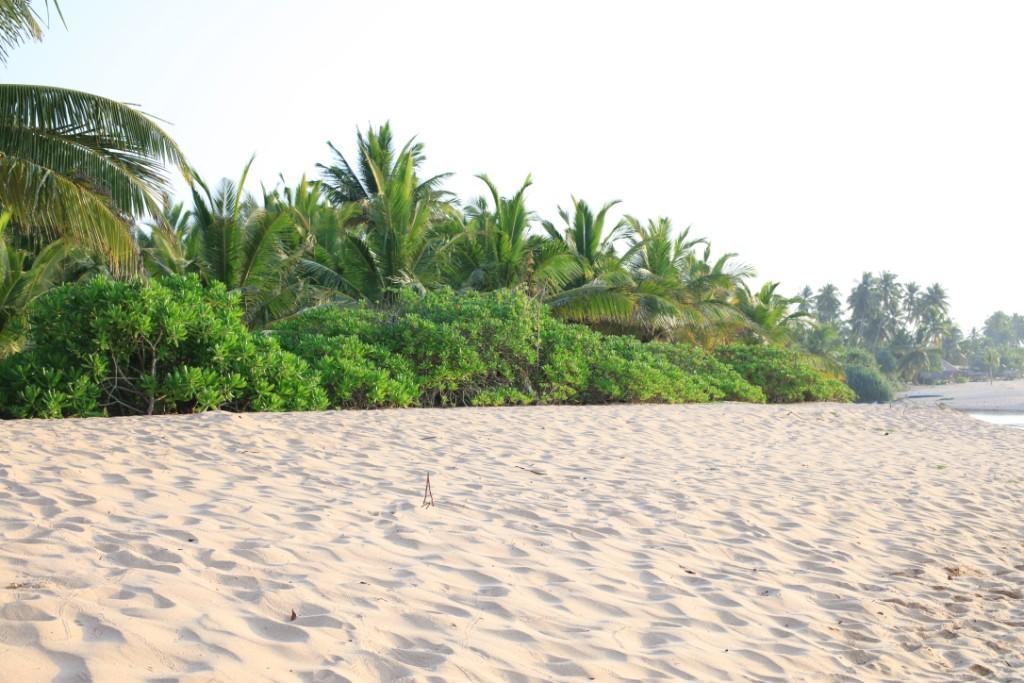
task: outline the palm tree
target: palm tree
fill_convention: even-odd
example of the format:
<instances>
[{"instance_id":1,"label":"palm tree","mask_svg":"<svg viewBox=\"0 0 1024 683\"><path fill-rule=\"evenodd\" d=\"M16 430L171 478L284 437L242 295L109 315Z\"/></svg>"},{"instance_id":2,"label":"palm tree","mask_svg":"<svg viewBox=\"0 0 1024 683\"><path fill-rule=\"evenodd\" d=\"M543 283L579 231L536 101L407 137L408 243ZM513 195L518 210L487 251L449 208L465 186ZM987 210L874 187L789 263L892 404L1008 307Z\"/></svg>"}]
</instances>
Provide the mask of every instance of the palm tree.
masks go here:
<instances>
[{"instance_id":1,"label":"palm tree","mask_svg":"<svg viewBox=\"0 0 1024 683\"><path fill-rule=\"evenodd\" d=\"M914 282L909 282L904 287L904 309L903 313L911 329L917 326L919 314L919 300L921 293L920 286Z\"/></svg>"},{"instance_id":2,"label":"palm tree","mask_svg":"<svg viewBox=\"0 0 1024 683\"><path fill-rule=\"evenodd\" d=\"M182 275L193 271L194 261L188 251L187 242L191 225L192 212L184 208L183 202L173 202L169 195L165 195L161 210L154 219L146 223L147 231L137 230L135 235L142 252L144 269L149 275Z\"/></svg>"},{"instance_id":3,"label":"palm tree","mask_svg":"<svg viewBox=\"0 0 1024 683\"><path fill-rule=\"evenodd\" d=\"M835 324L839 323L842 309L842 303L840 298L839 289L831 283L828 283L819 290L814 299L815 314L819 321L824 324Z\"/></svg>"},{"instance_id":4,"label":"palm tree","mask_svg":"<svg viewBox=\"0 0 1024 683\"><path fill-rule=\"evenodd\" d=\"M246 321L252 327L262 327L323 299L323 291L303 275L312 247L312 237L305 236L297 227L296 212L275 193L264 192L262 205L242 191L252 163L250 158L237 183L224 178L213 192L199 176L195 174L192 188L193 208L186 212L181 205L166 204L160 216L151 226L150 235L140 234L147 270L152 275L197 273L204 282L219 282L241 295Z\"/></svg>"},{"instance_id":5,"label":"palm tree","mask_svg":"<svg viewBox=\"0 0 1024 683\"><path fill-rule=\"evenodd\" d=\"M63 280L62 260L68 255L68 245L60 240L49 243L36 255L12 246L4 237L4 230L11 218L10 212L4 212L0 217L0 358L19 349L25 329L28 307L38 297Z\"/></svg>"},{"instance_id":6,"label":"palm tree","mask_svg":"<svg viewBox=\"0 0 1024 683\"><path fill-rule=\"evenodd\" d=\"M0 62L5 63L9 56L9 50L20 45L29 40L41 40L43 36L43 30L39 22L40 16L31 6L30 0L0 0ZM57 0L52 0L56 13L62 18ZM49 2L45 2L47 10L49 9Z\"/></svg>"},{"instance_id":7,"label":"palm tree","mask_svg":"<svg viewBox=\"0 0 1024 683\"><path fill-rule=\"evenodd\" d=\"M751 323L751 336L762 341L778 344L790 343L798 326L812 316L809 312L791 309L801 301L800 297L788 298L776 293L780 283L768 281L755 294L744 284L737 290L737 307Z\"/></svg>"},{"instance_id":8,"label":"palm tree","mask_svg":"<svg viewBox=\"0 0 1024 683\"><path fill-rule=\"evenodd\" d=\"M730 263L735 254L726 254L712 262L710 246L705 238L689 238L690 227L674 237L670 219L649 220L646 226L629 215L626 219L630 234L627 261L630 274L634 282L637 303L635 317L640 329L639 336L647 338L709 340L712 332L736 325L742 318L732 303L733 293L745 278L753 274L748 267ZM698 257L694 249L701 245L705 246L703 257Z\"/></svg>"},{"instance_id":9,"label":"palm tree","mask_svg":"<svg viewBox=\"0 0 1024 683\"><path fill-rule=\"evenodd\" d=\"M136 246L129 228L129 218L160 210L160 195L169 187L163 164L175 165L187 174L186 159L171 138L152 119L131 106L89 93L48 86L12 84L0 84L0 204L21 227L52 236L62 235L102 251L121 271L132 271L137 265ZM30 38L41 38L42 30L28 0L4 0L0 5L0 62L6 62L8 49Z\"/></svg>"},{"instance_id":10,"label":"palm tree","mask_svg":"<svg viewBox=\"0 0 1024 683\"><path fill-rule=\"evenodd\" d=\"M888 271L883 271L876 282L879 304L879 336L878 343L889 342L898 337L903 327L902 321L904 309L903 298L903 286L899 283L896 275Z\"/></svg>"},{"instance_id":11,"label":"palm tree","mask_svg":"<svg viewBox=\"0 0 1024 683\"><path fill-rule=\"evenodd\" d=\"M349 163L343 153L329 141L328 145L335 157L332 164L318 164L326 194L331 203L337 206L352 202L367 204L381 193L396 173L404 156L416 175L425 159L424 146L413 138L397 153L394 148L393 134L389 122L375 129L371 125L365 135L357 130L358 159L355 168ZM436 199L450 194L440 190L440 184L452 174L444 172L417 183L415 193L418 198L428 197Z\"/></svg>"},{"instance_id":12,"label":"palm tree","mask_svg":"<svg viewBox=\"0 0 1024 683\"><path fill-rule=\"evenodd\" d=\"M572 320L596 322L601 321L626 322L633 318L637 302L632 291L636 285L625 268L631 254L617 255L614 243L630 235L629 223L622 220L607 228L608 212L619 200L606 203L595 214L586 202L572 197L572 213L559 207L558 212L565 225L561 230L549 221L543 221L542 225L554 247L570 255L577 265L577 275L566 284L566 288L548 298L547 303L556 314Z\"/></svg>"},{"instance_id":13,"label":"palm tree","mask_svg":"<svg viewBox=\"0 0 1024 683\"><path fill-rule=\"evenodd\" d=\"M878 348L881 335L881 304L878 292L877 279L871 272L863 273L861 280L852 291L847 301L850 311L850 322L851 334L854 341L864 345L873 350Z\"/></svg>"},{"instance_id":14,"label":"palm tree","mask_svg":"<svg viewBox=\"0 0 1024 683\"><path fill-rule=\"evenodd\" d=\"M525 191L533 183L529 175L518 191L510 197L502 197L493 182L485 175L478 175L487 187L493 207L482 197L466 207L464 220L452 241L450 252L445 265L447 279L456 285L482 290L490 290L525 285L532 294L543 295L560 289L582 272L575 258L559 244L530 233L531 222L535 216L525 206Z\"/></svg>"},{"instance_id":15,"label":"palm tree","mask_svg":"<svg viewBox=\"0 0 1024 683\"><path fill-rule=\"evenodd\" d=\"M811 314L814 302L814 290L809 286L804 286L797 297L797 305L800 312Z\"/></svg>"},{"instance_id":16,"label":"palm tree","mask_svg":"<svg viewBox=\"0 0 1024 683\"><path fill-rule=\"evenodd\" d=\"M996 370L999 366L1001 359L1000 355L997 349L993 347L989 347L985 353L985 360L988 370L990 380L990 384L994 383L994 375Z\"/></svg>"},{"instance_id":17,"label":"palm tree","mask_svg":"<svg viewBox=\"0 0 1024 683\"><path fill-rule=\"evenodd\" d=\"M899 371L902 378L908 381L913 381L923 372L933 367L941 361L941 352L933 347L917 346L909 349L899 358Z\"/></svg>"}]
</instances>

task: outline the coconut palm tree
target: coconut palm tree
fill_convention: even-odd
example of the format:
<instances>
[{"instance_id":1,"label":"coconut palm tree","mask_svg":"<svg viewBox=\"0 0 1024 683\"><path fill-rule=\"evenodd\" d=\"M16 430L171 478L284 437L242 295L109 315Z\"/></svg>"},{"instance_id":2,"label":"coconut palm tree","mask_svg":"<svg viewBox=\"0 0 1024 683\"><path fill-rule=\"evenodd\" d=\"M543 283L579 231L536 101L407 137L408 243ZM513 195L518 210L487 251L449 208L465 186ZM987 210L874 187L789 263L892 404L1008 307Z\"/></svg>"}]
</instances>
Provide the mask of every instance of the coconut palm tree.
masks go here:
<instances>
[{"instance_id":1,"label":"coconut palm tree","mask_svg":"<svg viewBox=\"0 0 1024 683\"><path fill-rule=\"evenodd\" d=\"M877 279L871 272L863 273L861 280L852 291L847 301L850 311L850 329L852 338L855 343L862 344L872 350L877 349L881 335L881 303L878 291Z\"/></svg>"},{"instance_id":2,"label":"coconut palm tree","mask_svg":"<svg viewBox=\"0 0 1024 683\"><path fill-rule=\"evenodd\" d=\"M752 292L744 283L737 291L737 308L751 323L749 336L761 341L778 344L787 344L791 342L799 326L806 323L812 316L809 312L794 309L802 300L798 297L789 298L776 293L780 283L768 281L756 292Z\"/></svg>"},{"instance_id":3,"label":"coconut palm tree","mask_svg":"<svg viewBox=\"0 0 1024 683\"><path fill-rule=\"evenodd\" d=\"M357 143L358 155L355 167L350 165L343 153L329 141L328 145L335 156L331 164L316 164L321 173L322 182L327 198L336 206L346 203L355 202L365 205L380 194L398 170L400 161L404 158L410 163L415 177L425 159L424 146L413 138L399 151L395 152L393 135L389 121L377 128L370 126L365 135L357 130ZM437 199L450 196L449 192L441 191L440 186L451 173L442 173L416 183L415 195L419 198Z\"/></svg>"},{"instance_id":4,"label":"coconut palm tree","mask_svg":"<svg viewBox=\"0 0 1024 683\"><path fill-rule=\"evenodd\" d=\"M919 299L919 324L917 330L917 338L919 344L937 344L950 328L949 307L948 295L945 290L940 284L936 283L928 287Z\"/></svg>"},{"instance_id":5,"label":"coconut palm tree","mask_svg":"<svg viewBox=\"0 0 1024 683\"><path fill-rule=\"evenodd\" d=\"M842 302L840 298L839 290L835 285L828 283L822 287L814 297L814 306L816 316L821 323L826 324L838 324L840 321L840 316L842 309Z\"/></svg>"},{"instance_id":6,"label":"coconut palm tree","mask_svg":"<svg viewBox=\"0 0 1024 683\"><path fill-rule=\"evenodd\" d=\"M452 241L450 251L445 264L445 276L448 281L458 286L482 290L490 290L525 285L532 294L543 296L550 292L560 290L582 273L578 262L561 244L530 233L531 223L535 216L525 205L525 191L533 183L529 175L517 192L510 197L501 196L496 186L486 175L478 175L479 179L486 185L491 203L483 196L465 208L465 217Z\"/></svg>"},{"instance_id":7,"label":"coconut palm tree","mask_svg":"<svg viewBox=\"0 0 1024 683\"><path fill-rule=\"evenodd\" d=\"M137 268L137 251L129 226L130 218L159 210L161 194L169 187L163 164L176 166L187 174L187 162L178 147L154 120L131 106L89 93L49 86L13 84L0 84L0 204L20 226L51 236L64 236L102 251L121 272ZM8 50L26 40L42 38L42 29L29 0L4 0L0 5L0 62L6 62Z\"/></svg>"},{"instance_id":8,"label":"coconut palm tree","mask_svg":"<svg viewBox=\"0 0 1024 683\"><path fill-rule=\"evenodd\" d=\"M879 304L879 336L878 343L890 342L898 337L903 328L902 320L904 309L903 300L904 296L903 287L894 273L887 271L883 271L876 282Z\"/></svg>"},{"instance_id":9,"label":"coconut palm tree","mask_svg":"<svg viewBox=\"0 0 1024 683\"><path fill-rule=\"evenodd\" d=\"M914 282L908 282L904 287L904 299L903 314L908 324L911 329L915 328L918 322L919 312L919 299L921 295L920 286Z\"/></svg>"},{"instance_id":10,"label":"coconut palm tree","mask_svg":"<svg viewBox=\"0 0 1024 683\"><path fill-rule=\"evenodd\" d=\"M436 280L446 248L457 230L458 215L452 204L452 195L439 187L448 174L441 174L422 180L417 172L425 158L422 145L413 139L395 152L390 126L386 124L377 129L370 128L366 135L358 134L359 158L354 169L334 146L335 164L319 165L327 198L344 214L344 235L336 234L330 253L322 252L317 262L334 271L333 279L325 270L319 277L353 296L379 302L390 300L395 289L402 286L428 286Z\"/></svg>"},{"instance_id":11,"label":"coconut palm tree","mask_svg":"<svg viewBox=\"0 0 1024 683\"><path fill-rule=\"evenodd\" d=\"M626 221L622 220L608 227L608 213L620 200L607 202L595 213L585 201L572 197L572 213L559 207L558 212L564 224L561 230L548 220L542 224L554 248L569 254L576 263L577 273L566 285L564 290L549 297L546 301L556 315L583 322L629 322L634 318L636 311L635 285L626 268L631 253L620 255L615 250L615 243L629 236L630 229Z\"/></svg>"},{"instance_id":12,"label":"coconut palm tree","mask_svg":"<svg viewBox=\"0 0 1024 683\"><path fill-rule=\"evenodd\" d=\"M670 220L665 217L650 221L645 225L633 217L627 215L626 220L629 231L627 265L635 285L636 307L635 317L642 337L669 339L684 338L692 340L705 336L714 329L723 329L741 322L742 317L731 303L733 293L745 277L753 274L747 267L730 263L734 255L727 254L712 263L710 246L705 238L690 238L690 227L675 236ZM703 258L698 256L695 248L704 244Z\"/></svg>"},{"instance_id":13,"label":"coconut palm tree","mask_svg":"<svg viewBox=\"0 0 1024 683\"><path fill-rule=\"evenodd\" d=\"M28 307L36 298L63 281L62 262L69 252L68 245L60 240L52 242L35 254L17 248L4 239L4 230L11 218L11 212L4 212L0 217L0 358L19 349L25 329Z\"/></svg>"},{"instance_id":14,"label":"coconut palm tree","mask_svg":"<svg viewBox=\"0 0 1024 683\"><path fill-rule=\"evenodd\" d=\"M814 303L814 290L809 286L804 286L797 296L797 304L798 308L801 312L811 314Z\"/></svg>"}]
</instances>

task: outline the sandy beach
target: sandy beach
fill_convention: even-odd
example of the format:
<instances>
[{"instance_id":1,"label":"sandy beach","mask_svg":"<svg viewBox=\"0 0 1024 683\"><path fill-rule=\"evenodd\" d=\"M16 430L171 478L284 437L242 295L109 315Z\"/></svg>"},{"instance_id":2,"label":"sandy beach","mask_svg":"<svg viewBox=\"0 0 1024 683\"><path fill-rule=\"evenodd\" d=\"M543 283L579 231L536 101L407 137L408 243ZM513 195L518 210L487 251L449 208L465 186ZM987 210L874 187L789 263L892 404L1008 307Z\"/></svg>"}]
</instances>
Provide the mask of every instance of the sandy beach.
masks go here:
<instances>
[{"instance_id":1,"label":"sandy beach","mask_svg":"<svg viewBox=\"0 0 1024 683\"><path fill-rule=\"evenodd\" d=\"M1007 381L958 383L938 385L915 385L900 394L900 398L916 403L946 403L950 407L967 412L1024 413L1024 379Z\"/></svg>"},{"instance_id":2,"label":"sandy beach","mask_svg":"<svg viewBox=\"0 0 1024 683\"><path fill-rule=\"evenodd\" d=\"M0 681L407 681L716 680L752 681L1020 679L1024 670L1024 432L981 423L953 410L899 403L891 406L735 405L566 407L186 416L0 423ZM435 505L421 508L428 471Z\"/></svg>"}]
</instances>

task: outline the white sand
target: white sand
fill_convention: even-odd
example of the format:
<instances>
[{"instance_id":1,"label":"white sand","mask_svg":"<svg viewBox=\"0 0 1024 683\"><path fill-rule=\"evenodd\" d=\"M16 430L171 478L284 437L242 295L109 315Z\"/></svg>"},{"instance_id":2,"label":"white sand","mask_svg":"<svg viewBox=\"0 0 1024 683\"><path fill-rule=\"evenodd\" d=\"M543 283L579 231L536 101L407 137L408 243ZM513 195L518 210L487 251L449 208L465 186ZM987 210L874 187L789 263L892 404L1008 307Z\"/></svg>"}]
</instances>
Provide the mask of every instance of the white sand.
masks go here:
<instances>
[{"instance_id":1,"label":"white sand","mask_svg":"<svg viewBox=\"0 0 1024 683\"><path fill-rule=\"evenodd\" d=\"M915 385L900 394L900 398L915 403L946 403L949 407L968 412L1024 412L1024 380L1015 380L1007 381L1001 380L990 383L986 381L937 385Z\"/></svg>"},{"instance_id":2,"label":"white sand","mask_svg":"<svg viewBox=\"0 0 1024 683\"><path fill-rule=\"evenodd\" d=\"M709 405L396 411L7 422L0 429L0 681L355 681L744 680L959 680L991 672L999 681L1024 677L1024 432L987 425L950 410L931 407ZM424 477L429 469L437 506L421 510Z\"/></svg>"}]
</instances>

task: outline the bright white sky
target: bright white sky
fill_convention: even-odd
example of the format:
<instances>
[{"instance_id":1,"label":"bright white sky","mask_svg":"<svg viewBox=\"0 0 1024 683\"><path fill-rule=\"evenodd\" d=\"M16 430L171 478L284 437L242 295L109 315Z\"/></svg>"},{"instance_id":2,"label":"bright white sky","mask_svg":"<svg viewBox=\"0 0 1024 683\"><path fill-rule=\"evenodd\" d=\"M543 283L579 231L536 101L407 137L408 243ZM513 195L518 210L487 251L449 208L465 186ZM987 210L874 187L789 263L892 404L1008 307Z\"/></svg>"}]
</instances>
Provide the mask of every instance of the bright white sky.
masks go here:
<instances>
[{"instance_id":1,"label":"bright white sky","mask_svg":"<svg viewBox=\"0 0 1024 683\"><path fill-rule=\"evenodd\" d=\"M400 139L416 134L427 145L427 172L454 171L450 188L467 198L483 187L472 175L485 171L509 194L528 173L533 173L532 208L549 217L574 194L595 204L622 198L622 210L643 218L665 215L711 239L716 251L735 251L765 279L782 280L789 292L833 281L846 293L862 271L888 269L924 285L940 280L951 293L954 317L968 330L997 308L1024 312L1018 269L1024 264L1024 2L759 2L478 2L339 2L327 0L60 0L68 30L54 22L44 42L16 49L7 68L7 81L62 85L138 104L162 119L204 177L236 176L251 153L257 155L250 189L315 172L314 162L328 160L327 139L351 152L357 127L390 119Z\"/></svg>"}]
</instances>

